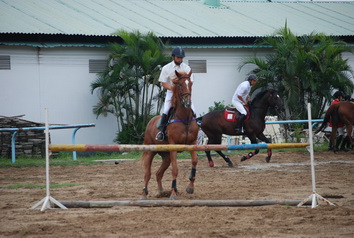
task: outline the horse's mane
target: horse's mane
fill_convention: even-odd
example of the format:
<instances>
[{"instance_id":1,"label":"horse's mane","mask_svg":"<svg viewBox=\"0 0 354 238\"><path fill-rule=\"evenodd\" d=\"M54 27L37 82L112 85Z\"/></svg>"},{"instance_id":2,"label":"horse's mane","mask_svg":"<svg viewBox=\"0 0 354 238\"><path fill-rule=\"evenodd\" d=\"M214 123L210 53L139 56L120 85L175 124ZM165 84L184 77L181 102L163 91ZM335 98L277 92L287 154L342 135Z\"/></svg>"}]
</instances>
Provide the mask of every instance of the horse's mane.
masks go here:
<instances>
[{"instance_id":1,"label":"horse's mane","mask_svg":"<svg viewBox=\"0 0 354 238\"><path fill-rule=\"evenodd\" d=\"M254 103L261 100L266 93L274 93L278 92L274 89L268 89L264 91L258 93L253 100L252 99L251 105L254 105Z\"/></svg>"},{"instance_id":2,"label":"horse's mane","mask_svg":"<svg viewBox=\"0 0 354 238\"><path fill-rule=\"evenodd\" d=\"M177 88L179 88L174 86L172 91L173 93L173 95L171 101L171 106L174 108L178 107L177 106L178 101L177 100L178 96L177 98L178 95L177 90ZM176 76L173 80L177 79L178 77Z\"/></svg>"}]
</instances>

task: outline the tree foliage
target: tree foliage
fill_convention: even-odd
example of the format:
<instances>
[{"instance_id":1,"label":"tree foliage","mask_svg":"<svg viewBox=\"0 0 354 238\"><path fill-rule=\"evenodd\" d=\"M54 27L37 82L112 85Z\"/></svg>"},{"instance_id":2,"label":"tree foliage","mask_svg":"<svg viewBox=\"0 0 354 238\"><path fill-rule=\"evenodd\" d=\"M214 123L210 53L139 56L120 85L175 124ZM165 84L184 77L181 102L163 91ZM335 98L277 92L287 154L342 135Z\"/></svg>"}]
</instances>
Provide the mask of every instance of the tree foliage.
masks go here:
<instances>
[{"instance_id":1,"label":"tree foliage","mask_svg":"<svg viewBox=\"0 0 354 238\"><path fill-rule=\"evenodd\" d=\"M243 61L239 68L241 69L245 64L252 64L257 67L252 71L257 74L261 80L253 89L253 91L259 88L264 89L270 87L278 89L283 100L287 107L287 111L284 117L295 120L307 118L307 102L310 102L312 106L312 118L321 118L326 105L330 102L334 90L342 90L347 94L351 95L354 89L354 85L350 78L353 77L353 71L350 67L346 59L341 58L344 52L349 52L353 53L353 50L343 42L333 37L322 34L317 34L313 33L299 37L295 36L287 26L283 27L272 35L261 39L259 43L271 47L273 52L264 58L254 57L248 58Z\"/></svg>"},{"instance_id":2,"label":"tree foliage","mask_svg":"<svg viewBox=\"0 0 354 238\"><path fill-rule=\"evenodd\" d=\"M101 73L100 73L95 81L91 83L91 93L97 91L99 102L93 107L93 113L98 116L106 116L110 114L114 115L117 120L117 135L116 142L121 143L141 143L143 139L143 134L146 126L152 115L158 114L162 106L162 89L158 81L161 65L167 64L171 57L163 53L166 47L160 39L152 33L143 34L138 31L132 32L122 30L115 33L123 40L123 44L115 43L108 44L111 52L107 60L107 68Z\"/></svg>"}]
</instances>

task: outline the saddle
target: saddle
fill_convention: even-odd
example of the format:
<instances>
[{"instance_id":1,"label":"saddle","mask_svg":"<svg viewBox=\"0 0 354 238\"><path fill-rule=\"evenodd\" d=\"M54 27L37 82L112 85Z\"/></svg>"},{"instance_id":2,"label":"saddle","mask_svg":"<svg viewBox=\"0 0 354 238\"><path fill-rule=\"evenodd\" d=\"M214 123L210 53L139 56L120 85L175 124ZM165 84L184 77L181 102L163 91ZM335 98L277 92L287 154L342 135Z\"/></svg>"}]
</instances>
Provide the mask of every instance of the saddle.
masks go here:
<instances>
[{"instance_id":1,"label":"saddle","mask_svg":"<svg viewBox=\"0 0 354 238\"><path fill-rule=\"evenodd\" d=\"M237 111L235 107L226 107L224 111L224 116L225 120L232 122L237 122L239 117L241 115L239 111ZM248 105L244 107L248 113L247 113L245 121L247 121L250 117L250 110Z\"/></svg>"}]
</instances>

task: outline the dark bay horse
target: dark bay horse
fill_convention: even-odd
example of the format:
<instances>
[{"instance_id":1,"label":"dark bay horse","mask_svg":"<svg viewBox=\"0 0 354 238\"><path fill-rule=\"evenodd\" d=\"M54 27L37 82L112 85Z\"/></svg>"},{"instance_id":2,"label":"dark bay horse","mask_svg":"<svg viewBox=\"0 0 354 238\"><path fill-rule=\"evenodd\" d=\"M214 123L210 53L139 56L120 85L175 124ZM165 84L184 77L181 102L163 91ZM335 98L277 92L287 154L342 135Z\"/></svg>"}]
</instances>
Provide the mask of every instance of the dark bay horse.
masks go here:
<instances>
[{"instance_id":1,"label":"dark bay horse","mask_svg":"<svg viewBox=\"0 0 354 238\"><path fill-rule=\"evenodd\" d=\"M188 74L178 73L176 70L176 79L173 80L174 85L173 92L171 116L166 129L167 138L163 141L159 141L155 140L155 137L158 132L157 125L161 117L162 116L156 116L150 120L147 126L144 137L144 145L159 144L184 144L195 145L197 140L198 130L198 126L195 120L191 106L192 81L190 77L192 72ZM162 178L167 168L172 164L172 186L170 199L174 200L177 199L177 178L178 174L177 159L177 151L165 152L145 151L142 156L144 167L144 186L142 195L142 199L147 199L148 191L148 183L151 177L151 169L152 161L155 155L158 154L162 157L162 162L156 174L158 189L158 197L163 196ZM186 189L187 193L193 194L194 190L194 184L198 159L196 151L191 151L190 153L192 157L192 167L189 179L190 182Z\"/></svg>"},{"instance_id":2,"label":"dark bay horse","mask_svg":"<svg viewBox=\"0 0 354 238\"><path fill-rule=\"evenodd\" d=\"M267 143L272 143L263 133L265 126L265 117L269 107L273 107L280 111L284 110L283 104L276 90L268 89L268 90L258 93L251 103L249 107L250 110L243 125L244 131L243 133L236 133L235 129L236 125L236 121L230 121L226 120L224 114L226 110L216 110L208 113L201 117L202 121L201 128L208 138L208 144L221 144L222 134L234 136L237 135L246 135L250 140L252 144L257 144L257 138ZM216 151L227 163L229 167L233 167L232 161L224 154L220 151ZM259 153L259 148L242 157L241 161L248 159ZM209 151L205 151L210 167L215 166ZM271 149L268 149L268 155L265 161L269 162L272 154Z\"/></svg>"},{"instance_id":3,"label":"dark bay horse","mask_svg":"<svg viewBox=\"0 0 354 238\"><path fill-rule=\"evenodd\" d=\"M351 146L353 149L352 133L354 121L354 105L352 102L346 101L344 102L340 102L332 105L328 108L324 117L324 119L321 125L315 132L316 133L317 133L323 130L331 120L332 124L331 140L333 147L333 152L337 152L339 149L335 142L336 134L337 134L338 124L342 123L346 126L347 134Z\"/></svg>"}]
</instances>

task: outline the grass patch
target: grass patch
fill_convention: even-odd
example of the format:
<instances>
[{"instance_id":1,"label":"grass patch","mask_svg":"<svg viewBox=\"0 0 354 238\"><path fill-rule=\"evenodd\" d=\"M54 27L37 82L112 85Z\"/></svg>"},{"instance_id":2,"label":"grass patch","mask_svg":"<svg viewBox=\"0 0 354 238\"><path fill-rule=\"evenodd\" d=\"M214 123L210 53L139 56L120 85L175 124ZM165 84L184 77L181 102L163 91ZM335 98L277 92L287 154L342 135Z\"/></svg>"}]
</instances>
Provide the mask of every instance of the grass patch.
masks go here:
<instances>
[{"instance_id":1,"label":"grass patch","mask_svg":"<svg viewBox=\"0 0 354 238\"><path fill-rule=\"evenodd\" d=\"M30 188L44 188L47 186L44 184L15 184L13 185L9 185L5 187L8 189L13 189ZM57 188L70 187L75 186L79 186L82 184L50 184L50 188L53 189Z\"/></svg>"}]
</instances>

